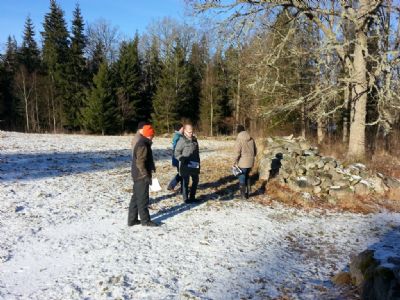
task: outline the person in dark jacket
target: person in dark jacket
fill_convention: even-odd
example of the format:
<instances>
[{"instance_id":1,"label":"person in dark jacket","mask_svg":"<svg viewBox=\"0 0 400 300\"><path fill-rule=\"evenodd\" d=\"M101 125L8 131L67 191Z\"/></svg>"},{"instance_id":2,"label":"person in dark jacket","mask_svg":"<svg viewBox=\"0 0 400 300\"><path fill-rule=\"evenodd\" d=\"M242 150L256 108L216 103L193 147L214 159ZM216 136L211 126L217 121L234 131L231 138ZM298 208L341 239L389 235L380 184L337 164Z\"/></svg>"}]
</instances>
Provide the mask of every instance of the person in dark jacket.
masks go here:
<instances>
[{"instance_id":1,"label":"person in dark jacket","mask_svg":"<svg viewBox=\"0 0 400 300\"><path fill-rule=\"evenodd\" d=\"M175 154L175 149L178 141L183 135L183 125L181 124L177 124L175 128L175 131L173 135L172 142L172 151L173 149L172 156L172 166L177 168L177 173L170 182L167 188L168 190L173 191L177 185L181 182L181 177L179 174L179 161L176 159Z\"/></svg>"},{"instance_id":2,"label":"person in dark jacket","mask_svg":"<svg viewBox=\"0 0 400 300\"><path fill-rule=\"evenodd\" d=\"M178 141L175 150L175 157L179 162L179 171L182 178L182 193L183 199L185 203L191 203L196 201L195 197L199 180L200 166L200 162L199 147L197 139L193 134L193 127L189 124L184 125L183 135ZM189 194L189 181L190 177L192 179L192 183Z\"/></svg>"},{"instance_id":3,"label":"person in dark jacket","mask_svg":"<svg viewBox=\"0 0 400 300\"><path fill-rule=\"evenodd\" d=\"M142 136L143 131L143 127L146 125L151 125L151 123L147 121L140 121L138 124L136 133L133 137L131 142L131 146L132 152L137 142Z\"/></svg>"},{"instance_id":4,"label":"person in dark jacket","mask_svg":"<svg viewBox=\"0 0 400 300\"><path fill-rule=\"evenodd\" d=\"M150 216L148 208L149 202L149 188L152 178L152 172L155 171L155 166L151 148L152 142L155 132L151 125L144 125L140 135L134 145L132 156L132 164L131 173L134 183L133 194L129 205L128 226L131 226L141 224L144 226L159 226L150 220ZM140 221L138 220L138 216L140 216Z\"/></svg>"},{"instance_id":5,"label":"person in dark jacket","mask_svg":"<svg viewBox=\"0 0 400 300\"><path fill-rule=\"evenodd\" d=\"M243 200L249 198L250 184L249 175L250 171L254 164L257 153L256 145L254 140L245 129L243 125L238 125L237 129L238 135L235 144L235 156L233 165L239 167L242 173L238 175L239 179L240 193Z\"/></svg>"}]
</instances>

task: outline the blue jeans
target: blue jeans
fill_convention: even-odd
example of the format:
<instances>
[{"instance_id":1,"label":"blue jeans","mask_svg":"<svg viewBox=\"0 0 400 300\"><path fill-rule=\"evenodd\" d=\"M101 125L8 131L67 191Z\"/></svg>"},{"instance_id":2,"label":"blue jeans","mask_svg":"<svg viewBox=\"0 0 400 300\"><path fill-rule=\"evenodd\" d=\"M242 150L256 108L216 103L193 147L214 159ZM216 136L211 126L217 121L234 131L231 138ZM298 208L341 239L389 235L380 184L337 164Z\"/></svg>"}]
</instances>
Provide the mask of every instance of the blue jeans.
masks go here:
<instances>
[{"instance_id":1,"label":"blue jeans","mask_svg":"<svg viewBox=\"0 0 400 300\"><path fill-rule=\"evenodd\" d=\"M239 184L242 185L247 185L249 180L249 173L251 169L252 168L241 168L242 172L238 177L239 179Z\"/></svg>"}]
</instances>

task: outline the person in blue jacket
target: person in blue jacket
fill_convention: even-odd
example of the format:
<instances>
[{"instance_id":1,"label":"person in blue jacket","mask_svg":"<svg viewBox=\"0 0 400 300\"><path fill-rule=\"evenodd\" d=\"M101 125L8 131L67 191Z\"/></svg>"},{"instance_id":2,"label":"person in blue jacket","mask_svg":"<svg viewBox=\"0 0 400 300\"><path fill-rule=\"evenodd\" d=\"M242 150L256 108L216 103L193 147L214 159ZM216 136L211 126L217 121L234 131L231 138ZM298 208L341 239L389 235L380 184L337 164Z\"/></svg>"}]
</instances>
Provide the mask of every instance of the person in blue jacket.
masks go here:
<instances>
[{"instance_id":1,"label":"person in blue jacket","mask_svg":"<svg viewBox=\"0 0 400 300\"><path fill-rule=\"evenodd\" d=\"M175 131L173 135L172 142L172 166L177 168L177 173L170 182L167 188L168 190L173 191L178 184L182 181L182 179L179 173L179 161L176 159L175 154L175 149L179 139L183 136L183 126L180 122L179 124L175 125Z\"/></svg>"}]
</instances>

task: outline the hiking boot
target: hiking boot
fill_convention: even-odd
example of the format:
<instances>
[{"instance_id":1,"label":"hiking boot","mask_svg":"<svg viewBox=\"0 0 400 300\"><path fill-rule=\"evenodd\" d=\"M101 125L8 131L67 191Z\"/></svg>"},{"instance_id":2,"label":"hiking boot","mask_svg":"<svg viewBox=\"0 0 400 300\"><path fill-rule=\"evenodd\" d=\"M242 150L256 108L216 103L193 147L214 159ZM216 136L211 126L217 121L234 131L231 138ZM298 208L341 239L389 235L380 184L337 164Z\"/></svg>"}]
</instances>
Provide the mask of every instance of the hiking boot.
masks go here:
<instances>
[{"instance_id":1,"label":"hiking boot","mask_svg":"<svg viewBox=\"0 0 400 300\"><path fill-rule=\"evenodd\" d=\"M141 224L142 223L138 220L133 220L135 221L128 222L128 226L131 227L129 226L133 226Z\"/></svg>"},{"instance_id":2,"label":"hiking boot","mask_svg":"<svg viewBox=\"0 0 400 300\"><path fill-rule=\"evenodd\" d=\"M150 221L143 223L142 226L154 227L158 227L159 225L159 224L152 221Z\"/></svg>"}]
</instances>

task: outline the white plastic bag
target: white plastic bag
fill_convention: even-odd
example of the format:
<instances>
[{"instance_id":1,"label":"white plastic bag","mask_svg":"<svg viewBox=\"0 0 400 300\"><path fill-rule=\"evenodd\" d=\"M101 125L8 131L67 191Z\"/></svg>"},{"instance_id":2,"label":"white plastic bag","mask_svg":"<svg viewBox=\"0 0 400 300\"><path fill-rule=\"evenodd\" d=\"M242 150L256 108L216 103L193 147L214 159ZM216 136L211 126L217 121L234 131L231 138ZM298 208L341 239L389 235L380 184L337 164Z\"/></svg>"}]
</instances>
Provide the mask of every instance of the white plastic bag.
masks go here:
<instances>
[{"instance_id":1,"label":"white plastic bag","mask_svg":"<svg viewBox=\"0 0 400 300\"><path fill-rule=\"evenodd\" d=\"M242 170L236 165L234 166L232 166L232 172L234 176L240 176L238 175L242 174Z\"/></svg>"},{"instance_id":2,"label":"white plastic bag","mask_svg":"<svg viewBox=\"0 0 400 300\"><path fill-rule=\"evenodd\" d=\"M149 187L151 192L156 192L161 191L161 187L157 178L152 178L152 181Z\"/></svg>"}]
</instances>

